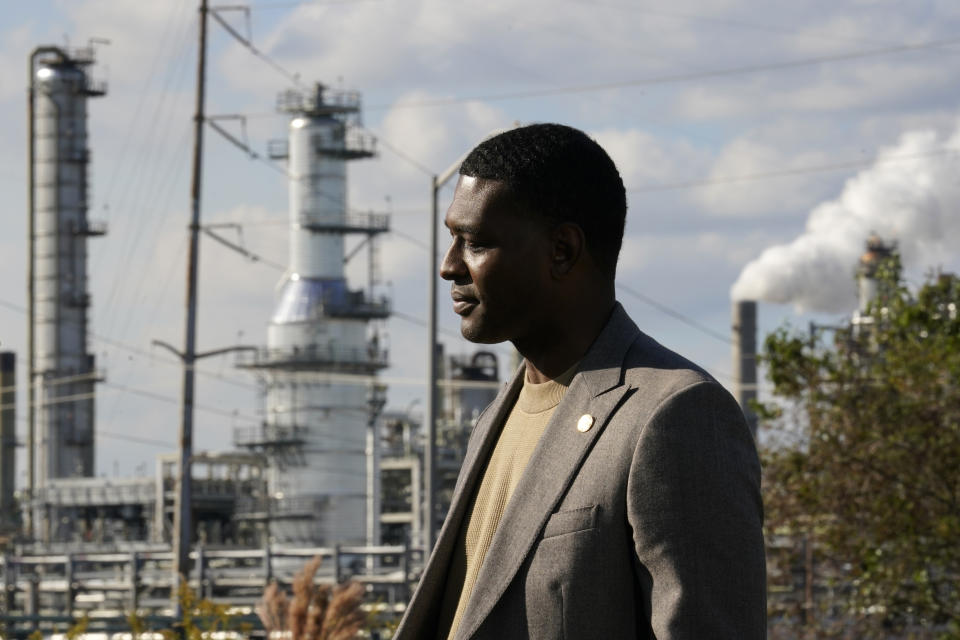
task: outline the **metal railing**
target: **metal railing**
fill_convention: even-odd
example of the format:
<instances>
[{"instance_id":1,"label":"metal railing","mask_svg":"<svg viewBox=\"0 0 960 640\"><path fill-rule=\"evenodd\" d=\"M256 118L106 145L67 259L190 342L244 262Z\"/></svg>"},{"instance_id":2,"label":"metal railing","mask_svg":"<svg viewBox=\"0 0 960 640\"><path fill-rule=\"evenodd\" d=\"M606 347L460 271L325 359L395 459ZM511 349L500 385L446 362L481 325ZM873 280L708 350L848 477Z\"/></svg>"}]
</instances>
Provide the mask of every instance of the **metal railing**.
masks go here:
<instances>
[{"instance_id":1,"label":"metal railing","mask_svg":"<svg viewBox=\"0 0 960 640\"><path fill-rule=\"evenodd\" d=\"M374 213L351 213L344 216L342 220L333 221L313 220L308 212L304 212L299 217L298 224L305 229L317 232L350 232L379 233L389 231L389 215Z\"/></svg>"},{"instance_id":2,"label":"metal railing","mask_svg":"<svg viewBox=\"0 0 960 640\"><path fill-rule=\"evenodd\" d=\"M75 224L72 227L72 231L75 235L90 236L102 236L106 234L108 229L107 221L84 219L79 225Z\"/></svg>"},{"instance_id":3,"label":"metal railing","mask_svg":"<svg viewBox=\"0 0 960 640\"><path fill-rule=\"evenodd\" d=\"M3 555L0 559L0 581L2 585L0 621L9 637L26 637L17 632L35 629L38 620L58 617L68 620L81 613L95 610L104 617L113 611L118 618L126 612L136 611L143 615L171 616L172 553L169 548L120 552L76 553L36 555ZM336 545L331 547L275 547L232 549L210 549L198 547L189 553L193 566L188 584L198 597L237 607L252 607L258 603L266 586L275 581L282 586L290 585L305 563L316 556L321 556L321 565L314 577L315 584L337 584L352 580L368 585L368 595L375 600L386 600L401 610L415 585L423 559L420 549L395 545L363 546Z\"/></svg>"},{"instance_id":4,"label":"metal railing","mask_svg":"<svg viewBox=\"0 0 960 640\"><path fill-rule=\"evenodd\" d=\"M337 143L321 140L314 144L314 149L318 154L342 158L357 158L374 156L376 152L376 138L372 135L358 129L348 129L341 143Z\"/></svg>"},{"instance_id":5,"label":"metal railing","mask_svg":"<svg viewBox=\"0 0 960 640\"><path fill-rule=\"evenodd\" d=\"M325 368L364 369L388 367L388 351L369 347L350 347L339 345L310 345L305 347L277 348L261 348L254 350L239 352L237 356L237 366L243 368L258 368L309 369Z\"/></svg>"},{"instance_id":6,"label":"metal railing","mask_svg":"<svg viewBox=\"0 0 960 640\"><path fill-rule=\"evenodd\" d=\"M277 97L277 110L282 112L327 113L347 113L358 112L361 107L361 94L357 91L337 91L323 87L319 94L316 90L312 93L294 89L290 89L280 92Z\"/></svg>"},{"instance_id":7,"label":"metal railing","mask_svg":"<svg viewBox=\"0 0 960 640\"><path fill-rule=\"evenodd\" d=\"M257 427L239 427L234 429L233 441L237 447L255 447L267 449L302 445L308 432L306 427L292 425L288 426L284 425L263 424Z\"/></svg>"},{"instance_id":8,"label":"metal railing","mask_svg":"<svg viewBox=\"0 0 960 640\"><path fill-rule=\"evenodd\" d=\"M328 316L340 317L386 318L390 315L391 309L390 301L385 297L378 299L367 298L361 291L350 291L343 302L324 304L323 310Z\"/></svg>"},{"instance_id":9,"label":"metal railing","mask_svg":"<svg viewBox=\"0 0 960 640\"><path fill-rule=\"evenodd\" d=\"M241 519L257 516L273 520L282 519L316 519L326 507L324 498L315 496L297 496L280 498L257 496L246 496L237 501L235 508L236 517Z\"/></svg>"},{"instance_id":10,"label":"metal railing","mask_svg":"<svg viewBox=\"0 0 960 640\"><path fill-rule=\"evenodd\" d=\"M150 503L155 499L156 485L154 478L139 478L134 481L125 480L117 481L103 480L98 478L88 482L73 480L54 482L36 489L34 500L35 504L45 504L66 506L116 505L142 503Z\"/></svg>"}]
</instances>

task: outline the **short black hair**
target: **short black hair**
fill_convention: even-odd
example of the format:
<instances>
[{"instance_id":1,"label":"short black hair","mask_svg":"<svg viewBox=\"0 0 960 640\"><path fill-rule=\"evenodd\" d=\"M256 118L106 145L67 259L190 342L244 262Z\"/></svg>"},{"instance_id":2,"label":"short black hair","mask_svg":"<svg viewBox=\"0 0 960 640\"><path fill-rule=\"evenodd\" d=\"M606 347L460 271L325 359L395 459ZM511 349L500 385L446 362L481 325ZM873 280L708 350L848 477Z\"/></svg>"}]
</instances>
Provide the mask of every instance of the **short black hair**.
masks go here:
<instances>
[{"instance_id":1,"label":"short black hair","mask_svg":"<svg viewBox=\"0 0 960 640\"><path fill-rule=\"evenodd\" d=\"M462 163L459 171L461 175L505 182L509 190L519 199L526 210L541 216L550 224L572 222L580 226L584 233L588 249L601 270L613 279L622 242L626 213L626 195L622 179L612 160L600 145L579 129L559 124L534 124L503 132L482 142L473 149Z\"/></svg>"}]
</instances>

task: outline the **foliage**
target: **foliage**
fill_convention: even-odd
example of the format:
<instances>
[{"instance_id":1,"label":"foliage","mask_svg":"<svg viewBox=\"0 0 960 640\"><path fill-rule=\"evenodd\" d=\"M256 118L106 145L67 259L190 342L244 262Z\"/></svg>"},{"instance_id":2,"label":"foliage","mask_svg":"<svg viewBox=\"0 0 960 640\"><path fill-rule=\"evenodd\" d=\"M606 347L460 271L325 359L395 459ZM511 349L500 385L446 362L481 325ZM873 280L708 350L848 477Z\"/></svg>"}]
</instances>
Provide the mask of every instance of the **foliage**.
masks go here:
<instances>
[{"instance_id":1,"label":"foliage","mask_svg":"<svg viewBox=\"0 0 960 640\"><path fill-rule=\"evenodd\" d=\"M801 409L795 417L780 415L777 443L763 450L768 531L815 537L824 562L843 569L842 586L836 592L840 615L857 621L859 637L883 637L898 629L933 629L942 637L960 637L960 312L960 277L932 274L915 293L901 282L897 256L878 269L881 296L869 307L867 323L834 330L832 344L827 344L825 332L806 337L784 328L766 337L764 358L780 404L761 407L761 414L769 419L791 406Z\"/></svg>"},{"instance_id":2,"label":"foliage","mask_svg":"<svg viewBox=\"0 0 960 640\"><path fill-rule=\"evenodd\" d=\"M89 624L89 618L85 613L65 634L66 640L74 640L78 638L82 638L87 631Z\"/></svg>"},{"instance_id":3,"label":"foliage","mask_svg":"<svg viewBox=\"0 0 960 640\"><path fill-rule=\"evenodd\" d=\"M232 614L230 605L218 604L208 599L198 598L197 594L190 588L186 581L181 580L178 590L178 599L182 617L173 624L172 628L158 629L151 629L144 618L136 612L131 612L126 615L127 623L134 638L151 631L159 633L167 640L198 640L208 636L209 632L226 631L237 631L247 634L252 628L250 623L239 620Z\"/></svg>"},{"instance_id":4,"label":"foliage","mask_svg":"<svg viewBox=\"0 0 960 640\"><path fill-rule=\"evenodd\" d=\"M267 632L289 631L293 640L351 640L357 637L360 630L367 626L367 619L361 608L364 591L362 584L351 582L333 587L326 585L315 585L314 578L321 561L317 555L294 577L292 599L274 583L268 586L257 608L257 612Z\"/></svg>"},{"instance_id":5,"label":"foliage","mask_svg":"<svg viewBox=\"0 0 960 640\"><path fill-rule=\"evenodd\" d=\"M148 630L148 628L144 620L135 611L127 614L126 618L131 632L134 638L137 638Z\"/></svg>"}]
</instances>

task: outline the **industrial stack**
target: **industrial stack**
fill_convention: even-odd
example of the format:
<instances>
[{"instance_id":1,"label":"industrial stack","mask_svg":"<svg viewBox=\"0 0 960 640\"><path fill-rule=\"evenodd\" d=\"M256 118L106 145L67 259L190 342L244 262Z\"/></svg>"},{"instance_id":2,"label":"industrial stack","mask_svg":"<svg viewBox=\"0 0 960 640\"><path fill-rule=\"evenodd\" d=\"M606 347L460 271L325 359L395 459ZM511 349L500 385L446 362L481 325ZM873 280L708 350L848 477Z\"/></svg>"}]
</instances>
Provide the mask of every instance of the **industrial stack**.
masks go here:
<instances>
[{"instance_id":1,"label":"industrial stack","mask_svg":"<svg viewBox=\"0 0 960 640\"><path fill-rule=\"evenodd\" d=\"M40 47L31 58L30 170L31 186L30 341L32 345L29 369L32 396L30 438L39 468L38 479L34 479L33 458L28 461L30 489L42 489L46 482L63 478L92 476L94 472L94 387L97 377L93 355L88 350L87 238L105 233L104 225L92 224L87 217L87 167L91 156L87 144L87 98L105 95L105 89L92 83L86 68L94 61L91 50L68 53L56 47Z\"/></svg>"},{"instance_id":2,"label":"industrial stack","mask_svg":"<svg viewBox=\"0 0 960 640\"><path fill-rule=\"evenodd\" d=\"M734 387L732 391L743 411L752 435L757 438L758 417L752 404L757 398L757 346L756 342L757 332L757 302L753 300L734 300L732 304L732 317L733 375Z\"/></svg>"},{"instance_id":3,"label":"industrial stack","mask_svg":"<svg viewBox=\"0 0 960 640\"><path fill-rule=\"evenodd\" d=\"M0 536L17 529L17 520L15 496L15 461L16 435L16 356L14 352L0 351Z\"/></svg>"},{"instance_id":4,"label":"industrial stack","mask_svg":"<svg viewBox=\"0 0 960 640\"><path fill-rule=\"evenodd\" d=\"M878 269L895 255L897 250L896 242L887 242L876 234L872 234L865 242L865 253L860 257L857 269L858 295L858 307L852 317L851 324L855 333L863 330L874 322L874 314L870 308L877 300L886 298L890 292L884 291L878 275Z\"/></svg>"},{"instance_id":5,"label":"industrial stack","mask_svg":"<svg viewBox=\"0 0 960 640\"><path fill-rule=\"evenodd\" d=\"M291 114L287 144L271 144L270 157L287 160L289 181L290 248L288 268L279 287L279 298L268 328L267 347L245 355L238 365L257 371L265 392L265 418L261 428L237 430L234 443L267 455L269 498L250 516L267 519L271 539L278 543L307 544L366 543L377 537L370 530L368 511L376 512L377 487L373 426L384 401L384 387L375 382L374 373L388 364L377 321L390 315L386 297L375 298L373 290L376 261L375 242L378 235L388 230L387 215L348 213L346 193L346 162L374 156L374 140L359 131L360 98L357 93L329 92L319 83L312 92L287 91L279 96L279 110ZM345 252L345 235L359 234L368 253L370 276L367 290L348 288L344 265L357 251Z\"/></svg>"}]
</instances>

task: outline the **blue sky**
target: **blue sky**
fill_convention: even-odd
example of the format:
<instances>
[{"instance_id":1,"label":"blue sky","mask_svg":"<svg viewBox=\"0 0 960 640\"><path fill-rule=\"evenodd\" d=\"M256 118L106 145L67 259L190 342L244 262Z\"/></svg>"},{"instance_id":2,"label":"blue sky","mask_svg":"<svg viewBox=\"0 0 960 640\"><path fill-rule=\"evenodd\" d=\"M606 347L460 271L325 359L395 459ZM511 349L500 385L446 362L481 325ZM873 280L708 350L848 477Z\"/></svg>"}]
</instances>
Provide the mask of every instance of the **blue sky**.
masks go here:
<instances>
[{"instance_id":1,"label":"blue sky","mask_svg":"<svg viewBox=\"0 0 960 640\"><path fill-rule=\"evenodd\" d=\"M350 165L350 207L391 213L396 232L381 243L382 272L400 313L387 324L392 361L389 406L403 409L423 394L427 251L430 171L440 172L488 131L518 122L559 121L584 129L604 144L620 168L629 192L628 230L618 280L710 330L697 330L621 289L619 298L645 331L729 381L730 345L716 336L729 333L730 289L743 269L770 247L783 245L750 273L764 282L750 286L772 301L760 304L761 327L767 331L787 321L803 327L810 317L835 319L851 309L853 264L867 229L899 237L914 281L932 266L957 270L956 155L960 6L953 2L679 0L666 6L622 0L569 0L469 3L432 0L340 0L324 2L258 2L251 5L249 29L243 12L222 10L219 14L282 68L311 81L363 92L365 125L381 138L380 157ZM191 127L196 51L196 1L73 0L10 4L0 31L0 188L6 197L0 249L0 343L25 358L25 63L33 46L104 38L93 75L109 82L108 95L90 102L91 218L107 220L110 234L90 242L93 350L108 376L98 398L98 471L129 473L174 443L178 426L180 367L149 341L182 342ZM203 195L203 222L240 224L244 246L274 262L285 263L287 199L283 175L237 150L207 128ZM201 250L199 347L264 342L280 271L205 240ZM245 114L245 131L236 120L222 124L263 154L268 140L285 137L285 119L274 112L275 96L292 83L210 21L208 114ZM256 423L260 402L253 379L225 358L205 361L198 379L197 448L229 447L232 428ZM457 320L441 295L440 316L448 352L469 353L472 347L456 336Z\"/></svg>"}]
</instances>

